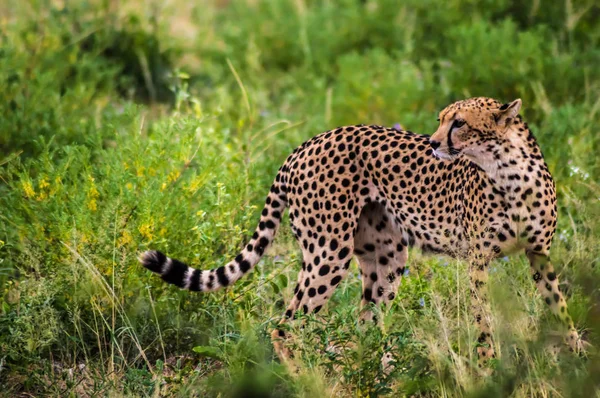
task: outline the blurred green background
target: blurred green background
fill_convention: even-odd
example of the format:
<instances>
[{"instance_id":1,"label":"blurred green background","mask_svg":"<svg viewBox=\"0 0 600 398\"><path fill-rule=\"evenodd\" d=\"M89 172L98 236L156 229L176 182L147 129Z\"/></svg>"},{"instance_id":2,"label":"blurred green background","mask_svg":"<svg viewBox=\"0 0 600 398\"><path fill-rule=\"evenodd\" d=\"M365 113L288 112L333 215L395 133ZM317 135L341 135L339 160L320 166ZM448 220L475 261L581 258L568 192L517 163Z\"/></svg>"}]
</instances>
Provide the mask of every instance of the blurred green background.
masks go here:
<instances>
[{"instance_id":1,"label":"blurred green background","mask_svg":"<svg viewBox=\"0 0 600 398\"><path fill-rule=\"evenodd\" d=\"M0 4L0 380L4 396L352 396L582 396L599 396L600 364L596 348L600 342L600 202L600 4L593 0L411 0L401 1L232 0L192 1L90 0L8 0ZM559 192L559 225L552 254L577 327L591 345L585 357L549 350L560 332L533 285L525 258L500 259L491 269L493 321L500 354L491 377L478 376L474 355L474 331L468 313L468 281L463 263L411 252L408 274L393 305L382 313L383 328L358 326L360 286L356 265L331 300L328 313L317 319L309 317L295 333L302 363L300 376L290 375L275 359L268 335L290 299L301 260L288 226L282 228L274 246L251 275L228 290L210 295L191 294L166 285L137 266L138 252L153 247L204 269L228 262L249 238L278 167L295 147L320 132L345 124L399 125L417 133L431 134L437 126L436 113L450 102L473 96L488 96L504 101L523 98L523 115L541 145ZM384 350L393 353L397 369L386 377L378 364ZM324 352L331 342L351 347L337 354Z\"/></svg>"}]
</instances>

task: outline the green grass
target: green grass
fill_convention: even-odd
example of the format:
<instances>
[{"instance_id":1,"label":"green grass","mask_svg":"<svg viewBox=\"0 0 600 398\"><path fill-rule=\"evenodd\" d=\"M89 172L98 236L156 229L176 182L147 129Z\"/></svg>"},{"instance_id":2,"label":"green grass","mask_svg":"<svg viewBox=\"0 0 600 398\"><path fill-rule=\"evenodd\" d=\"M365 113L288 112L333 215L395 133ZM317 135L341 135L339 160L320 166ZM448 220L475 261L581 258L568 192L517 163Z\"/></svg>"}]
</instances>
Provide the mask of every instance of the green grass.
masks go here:
<instances>
[{"instance_id":1,"label":"green grass","mask_svg":"<svg viewBox=\"0 0 600 398\"><path fill-rule=\"evenodd\" d=\"M78 2L11 0L0 8L0 386L4 396L240 396L251 390L258 396L315 396L600 397L600 269L600 67L600 9L594 1L471 1L467 0L273 1L151 2L86 0ZM255 227L265 196L279 166L294 148L317 133L340 125L360 123L396 125L424 134L436 130L436 112L455 100L482 95L505 100L523 98L523 113L540 143L558 187L559 223L552 254L575 323L591 346L586 358L547 349L560 329L535 289L525 257L498 260L491 268L492 316L500 355L489 378L477 375L474 354L475 331L468 313L468 282L465 263L410 252L409 271L392 306L382 313L383 329L358 325L360 286L356 264L334 295L324 315L292 326L302 362L300 376L291 376L274 356L269 335L290 300L301 259L286 220L273 247L250 276L223 292L203 295L177 290L139 267L137 253L151 247L206 269L222 265L236 255ZM386 378L378 365L384 349L393 353L396 371ZM349 347L338 354L325 351L331 342Z\"/></svg>"}]
</instances>

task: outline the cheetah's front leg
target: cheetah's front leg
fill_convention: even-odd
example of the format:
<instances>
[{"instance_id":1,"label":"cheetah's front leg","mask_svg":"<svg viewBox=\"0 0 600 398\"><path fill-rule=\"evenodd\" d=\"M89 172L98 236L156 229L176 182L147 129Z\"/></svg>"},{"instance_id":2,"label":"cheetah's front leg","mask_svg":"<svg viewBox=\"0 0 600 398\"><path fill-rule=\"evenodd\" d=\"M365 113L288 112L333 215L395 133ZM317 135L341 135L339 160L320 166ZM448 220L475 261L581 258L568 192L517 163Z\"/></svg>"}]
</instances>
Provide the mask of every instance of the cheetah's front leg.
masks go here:
<instances>
[{"instance_id":1,"label":"cheetah's front leg","mask_svg":"<svg viewBox=\"0 0 600 398\"><path fill-rule=\"evenodd\" d=\"M495 356L491 334L491 330L489 304L487 298L488 263L480 259L470 263L470 282L471 310L476 322L479 331L477 351L478 357L478 367L481 368L485 366L489 360Z\"/></svg>"},{"instance_id":2,"label":"cheetah's front leg","mask_svg":"<svg viewBox=\"0 0 600 398\"><path fill-rule=\"evenodd\" d=\"M565 339L571 350L578 353L582 351L582 344L577 331L574 326L572 319L569 315L566 302L559 288L559 281L552 264L547 254L527 252L527 256L530 262L533 278L540 293L550 308L552 312L562 323L567 330Z\"/></svg>"}]
</instances>

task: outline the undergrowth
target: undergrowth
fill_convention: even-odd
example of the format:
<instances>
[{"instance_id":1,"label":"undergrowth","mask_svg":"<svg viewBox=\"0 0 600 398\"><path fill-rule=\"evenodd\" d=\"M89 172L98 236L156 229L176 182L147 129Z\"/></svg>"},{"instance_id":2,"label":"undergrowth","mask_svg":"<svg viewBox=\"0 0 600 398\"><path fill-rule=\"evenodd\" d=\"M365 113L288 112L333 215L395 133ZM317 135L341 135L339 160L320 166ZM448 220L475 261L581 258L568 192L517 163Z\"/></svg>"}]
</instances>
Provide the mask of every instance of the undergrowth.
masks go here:
<instances>
[{"instance_id":1,"label":"undergrowth","mask_svg":"<svg viewBox=\"0 0 600 398\"><path fill-rule=\"evenodd\" d=\"M592 1L439 1L285 1L137 2L14 0L0 6L0 370L1 394L67 396L301 396L588 397L599 396L600 263L600 133L600 8ZM557 184L559 196L559 223L552 254L576 325L591 346L584 357L551 350L559 330L533 285L525 257L499 259L490 269L494 334L500 350L491 377L478 374L474 352L474 330L468 311L468 282L465 263L410 251L408 272L392 305L381 312L382 328L359 324L360 279L356 264L332 297L327 312L291 325L301 366L299 375L290 375L274 355L269 335L291 297L301 258L286 221L274 245L252 274L223 292L203 295L177 290L139 268L138 253L151 247L206 269L224 264L236 255L254 229L265 196L279 166L294 147L321 131L340 125L357 123L395 125L423 134L435 131L437 111L454 100L481 95L507 100L523 98L523 114L538 139ZM391 353L396 370L386 375L379 366L382 353Z\"/></svg>"}]
</instances>

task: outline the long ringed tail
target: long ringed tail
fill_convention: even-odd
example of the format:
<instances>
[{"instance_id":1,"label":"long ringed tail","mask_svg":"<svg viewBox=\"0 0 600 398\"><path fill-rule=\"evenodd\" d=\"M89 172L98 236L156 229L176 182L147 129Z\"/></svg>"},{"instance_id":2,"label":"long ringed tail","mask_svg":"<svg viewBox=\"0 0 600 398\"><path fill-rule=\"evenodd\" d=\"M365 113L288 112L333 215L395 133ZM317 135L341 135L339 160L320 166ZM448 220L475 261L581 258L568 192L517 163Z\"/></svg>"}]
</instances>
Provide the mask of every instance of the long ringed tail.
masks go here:
<instances>
[{"instance_id":1,"label":"long ringed tail","mask_svg":"<svg viewBox=\"0 0 600 398\"><path fill-rule=\"evenodd\" d=\"M164 281L184 289L206 292L219 290L234 283L253 269L272 242L281 222L283 212L288 205L284 177L287 168L283 166L279 171L267 197L261 216L260 221L250 241L242 251L236 256L234 260L223 266L209 270L200 270L193 268L178 260L173 259L158 251L146 251L140 255L139 260L144 267L160 275Z\"/></svg>"}]
</instances>

